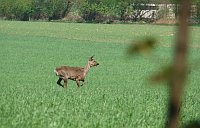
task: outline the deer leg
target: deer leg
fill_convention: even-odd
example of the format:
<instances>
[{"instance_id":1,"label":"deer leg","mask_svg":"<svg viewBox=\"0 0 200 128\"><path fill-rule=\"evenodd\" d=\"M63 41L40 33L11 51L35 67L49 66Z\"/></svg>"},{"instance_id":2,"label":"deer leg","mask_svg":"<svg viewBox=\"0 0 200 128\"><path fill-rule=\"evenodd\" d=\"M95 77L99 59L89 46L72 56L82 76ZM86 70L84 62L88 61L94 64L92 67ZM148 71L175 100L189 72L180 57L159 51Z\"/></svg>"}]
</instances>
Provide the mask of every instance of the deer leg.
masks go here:
<instances>
[{"instance_id":1,"label":"deer leg","mask_svg":"<svg viewBox=\"0 0 200 128\"><path fill-rule=\"evenodd\" d=\"M76 80L77 86L80 87L80 82L77 78Z\"/></svg>"},{"instance_id":2,"label":"deer leg","mask_svg":"<svg viewBox=\"0 0 200 128\"><path fill-rule=\"evenodd\" d=\"M85 85L85 80L82 80L82 82L81 86L83 86L84 83Z\"/></svg>"},{"instance_id":3,"label":"deer leg","mask_svg":"<svg viewBox=\"0 0 200 128\"><path fill-rule=\"evenodd\" d=\"M61 83L62 79L63 78L59 78L57 82L58 85L64 87Z\"/></svg>"},{"instance_id":4,"label":"deer leg","mask_svg":"<svg viewBox=\"0 0 200 128\"><path fill-rule=\"evenodd\" d=\"M64 88L67 88L67 79L64 79Z\"/></svg>"}]
</instances>

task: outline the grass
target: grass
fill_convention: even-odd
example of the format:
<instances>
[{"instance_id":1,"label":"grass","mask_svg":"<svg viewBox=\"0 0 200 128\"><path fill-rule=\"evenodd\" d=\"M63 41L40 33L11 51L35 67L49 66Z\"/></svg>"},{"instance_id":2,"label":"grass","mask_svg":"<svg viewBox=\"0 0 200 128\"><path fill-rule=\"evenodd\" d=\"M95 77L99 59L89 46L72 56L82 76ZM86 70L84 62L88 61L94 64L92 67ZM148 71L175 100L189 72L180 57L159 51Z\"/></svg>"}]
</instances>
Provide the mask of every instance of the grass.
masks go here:
<instances>
[{"instance_id":1,"label":"grass","mask_svg":"<svg viewBox=\"0 0 200 128\"><path fill-rule=\"evenodd\" d=\"M172 60L173 50L174 32L175 26L149 25L125 25L85 24L63 23L39 22L32 22L0 21L0 76L1 80L0 85L0 127L4 128L11 127L63 128L67 127L74 128L79 127L83 128L94 127L108 127L117 128L121 127L132 128L159 128L164 126L166 114L168 91L166 86L151 87L146 80L148 76L164 65L168 64ZM182 123L199 119L200 115L199 109L200 105L199 94L199 76L200 74L198 66L199 52L199 38L200 27L191 27L191 39L189 59L191 68L185 92L181 120ZM87 84L81 88L77 89L75 82L69 81L67 90L61 88L56 85L57 78L53 72L54 68L61 65L80 66L84 66L88 58L94 54L96 59L100 64L99 66L91 69L86 79ZM131 40L140 39L143 35L156 37L160 43L150 57L127 57L126 50Z\"/></svg>"}]
</instances>

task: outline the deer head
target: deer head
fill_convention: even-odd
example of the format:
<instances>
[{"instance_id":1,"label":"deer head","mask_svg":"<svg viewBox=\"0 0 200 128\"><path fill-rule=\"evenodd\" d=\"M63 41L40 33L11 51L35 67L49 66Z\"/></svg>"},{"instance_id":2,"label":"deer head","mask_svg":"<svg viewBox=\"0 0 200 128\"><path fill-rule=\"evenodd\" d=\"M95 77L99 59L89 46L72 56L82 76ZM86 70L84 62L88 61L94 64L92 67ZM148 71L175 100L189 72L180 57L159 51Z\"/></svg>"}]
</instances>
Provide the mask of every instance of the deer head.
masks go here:
<instances>
[{"instance_id":1,"label":"deer head","mask_svg":"<svg viewBox=\"0 0 200 128\"><path fill-rule=\"evenodd\" d=\"M90 66L91 67L100 65L99 64L94 58L94 56L93 56L91 57L90 57L88 62Z\"/></svg>"}]
</instances>

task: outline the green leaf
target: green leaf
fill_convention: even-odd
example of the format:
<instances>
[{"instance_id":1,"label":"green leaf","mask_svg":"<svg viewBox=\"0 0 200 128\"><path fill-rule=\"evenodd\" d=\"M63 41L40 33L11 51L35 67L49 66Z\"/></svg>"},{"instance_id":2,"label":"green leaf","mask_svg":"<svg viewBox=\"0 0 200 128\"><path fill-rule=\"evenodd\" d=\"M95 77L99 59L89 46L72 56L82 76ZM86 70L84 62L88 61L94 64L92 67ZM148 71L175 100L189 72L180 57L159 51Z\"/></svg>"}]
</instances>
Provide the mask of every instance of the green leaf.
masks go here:
<instances>
[{"instance_id":1,"label":"green leaf","mask_svg":"<svg viewBox=\"0 0 200 128\"><path fill-rule=\"evenodd\" d=\"M146 37L148 38L138 41L133 41L129 47L128 50L128 54L132 55L133 53L133 55L137 54L141 54L145 55L150 53L153 49L155 47L156 41L155 39L151 37Z\"/></svg>"},{"instance_id":2,"label":"green leaf","mask_svg":"<svg viewBox=\"0 0 200 128\"><path fill-rule=\"evenodd\" d=\"M154 83L158 83L165 82L170 80L173 73L173 69L172 65L168 65L168 66L163 67L160 71L154 74L150 77L150 81Z\"/></svg>"}]
</instances>

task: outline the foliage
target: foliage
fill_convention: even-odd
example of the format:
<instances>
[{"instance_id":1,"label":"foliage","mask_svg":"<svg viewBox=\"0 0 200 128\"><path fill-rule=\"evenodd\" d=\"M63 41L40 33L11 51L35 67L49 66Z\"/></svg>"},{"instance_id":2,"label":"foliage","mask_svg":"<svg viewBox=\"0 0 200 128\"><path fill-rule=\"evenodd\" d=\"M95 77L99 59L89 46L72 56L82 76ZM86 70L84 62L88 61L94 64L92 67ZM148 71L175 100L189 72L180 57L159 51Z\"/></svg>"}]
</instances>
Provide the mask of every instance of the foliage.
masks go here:
<instances>
[{"instance_id":1,"label":"foliage","mask_svg":"<svg viewBox=\"0 0 200 128\"><path fill-rule=\"evenodd\" d=\"M168 4L169 3L177 4L177 0L167 0L169 1L161 0L163 1L155 0L14 0L16 1L10 0L0 0L0 17L5 19L16 20L58 20L62 19L66 16L71 12L76 14L80 16L84 21L89 22L96 22L111 23L116 20L125 21L140 21L145 20L141 17L148 11L143 12L142 8L148 4L151 3L155 4L164 3ZM199 21L199 5L200 5L198 0L193 0L193 2L197 7L197 13L194 17L194 21L198 23ZM166 17L166 10L160 10L158 18ZM174 7L175 16L177 17L178 6ZM148 20L153 22L154 18L153 17Z\"/></svg>"},{"instance_id":2,"label":"foliage","mask_svg":"<svg viewBox=\"0 0 200 128\"><path fill-rule=\"evenodd\" d=\"M15 18L21 20L26 20L28 19L31 12L31 4L30 0L19 0L15 1L9 0L1 0L0 11L2 15L9 19Z\"/></svg>"},{"instance_id":3,"label":"foliage","mask_svg":"<svg viewBox=\"0 0 200 128\"><path fill-rule=\"evenodd\" d=\"M0 9L3 16L9 19L28 20L30 20L30 18L35 19L58 19L63 18L63 14L65 17L65 14L71 6L70 3L72 1L68 0L18 0L14 1L10 0L1 0L2 4L0 5Z\"/></svg>"},{"instance_id":4,"label":"foliage","mask_svg":"<svg viewBox=\"0 0 200 128\"><path fill-rule=\"evenodd\" d=\"M86 22L103 22L107 20L112 20L113 16L115 16L115 10L116 2L115 4L114 0L110 1L107 0L97 1L83 0L85 1L82 1L80 9L80 14ZM111 2L113 1L114 3Z\"/></svg>"}]
</instances>

